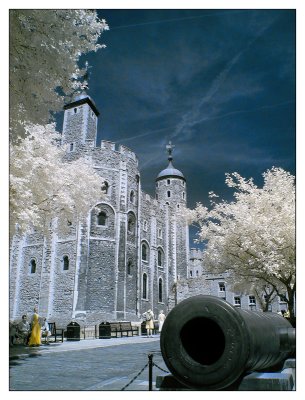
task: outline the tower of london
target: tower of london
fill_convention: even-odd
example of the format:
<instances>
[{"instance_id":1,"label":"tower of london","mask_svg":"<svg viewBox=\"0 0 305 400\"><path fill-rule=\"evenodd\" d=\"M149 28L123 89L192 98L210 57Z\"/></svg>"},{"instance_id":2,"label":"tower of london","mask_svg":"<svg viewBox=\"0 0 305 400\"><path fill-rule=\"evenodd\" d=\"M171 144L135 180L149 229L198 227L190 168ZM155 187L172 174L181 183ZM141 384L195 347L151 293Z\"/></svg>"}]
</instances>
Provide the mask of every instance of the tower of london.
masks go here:
<instances>
[{"instance_id":1,"label":"tower of london","mask_svg":"<svg viewBox=\"0 0 305 400\"><path fill-rule=\"evenodd\" d=\"M40 314L64 324L68 323L72 320L84 320L88 323L97 323L103 320L121 320L138 321L143 312L150 308L157 314L161 309L167 312L174 305L177 280L188 278L189 239L188 228L185 221L179 215L179 208L186 205L187 197L186 180L182 172L174 167L172 153L173 147L170 142L167 147L168 155L168 164L162 172L156 171L155 197L144 193L141 187L141 177L137 156L128 148L105 140L97 147L97 128L99 112L93 100L84 92L64 107L64 117L62 135L62 144L67 145L66 160L72 160L81 156L89 160L96 172L105 179L101 192L101 200L89 211L85 222L68 221L68 232L64 234L57 230L55 221L50 235L45 236L36 231L23 237L15 237L11 246L10 284L10 318L15 319L37 306Z\"/></svg>"}]
</instances>

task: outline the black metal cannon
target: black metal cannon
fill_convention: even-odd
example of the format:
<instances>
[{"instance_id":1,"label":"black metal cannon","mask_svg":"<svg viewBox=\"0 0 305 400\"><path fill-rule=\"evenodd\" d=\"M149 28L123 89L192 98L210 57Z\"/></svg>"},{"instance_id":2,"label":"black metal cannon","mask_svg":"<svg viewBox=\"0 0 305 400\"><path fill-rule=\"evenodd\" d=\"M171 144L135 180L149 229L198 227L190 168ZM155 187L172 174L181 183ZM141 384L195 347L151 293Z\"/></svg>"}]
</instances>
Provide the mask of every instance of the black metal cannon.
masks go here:
<instances>
[{"instance_id":1,"label":"black metal cannon","mask_svg":"<svg viewBox=\"0 0 305 400\"><path fill-rule=\"evenodd\" d=\"M199 295L184 300L171 310L164 323L160 337L162 356L169 370L178 381L187 387L197 390L220 390L228 387L238 380L245 372L252 371L265 370L280 363L295 351L295 330L287 320L280 315L270 312L259 312L237 309L226 301L214 296Z\"/></svg>"}]
</instances>

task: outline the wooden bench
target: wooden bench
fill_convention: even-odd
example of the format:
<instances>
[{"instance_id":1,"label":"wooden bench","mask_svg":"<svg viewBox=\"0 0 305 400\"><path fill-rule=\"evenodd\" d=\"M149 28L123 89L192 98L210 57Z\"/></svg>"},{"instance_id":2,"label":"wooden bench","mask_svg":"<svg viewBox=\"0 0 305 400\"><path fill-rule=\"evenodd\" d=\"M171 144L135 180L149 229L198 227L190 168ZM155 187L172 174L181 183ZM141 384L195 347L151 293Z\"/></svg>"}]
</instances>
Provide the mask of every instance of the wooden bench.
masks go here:
<instances>
[{"instance_id":1,"label":"wooden bench","mask_svg":"<svg viewBox=\"0 0 305 400\"><path fill-rule=\"evenodd\" d=\"M56 323L54 322L48 322L50 334L49 339L52 338L54 338L54 342L57 342L57 338L61 338L61 342L65 341L64 340L64 329L56 327ZM45 337L45 341L46 341L46 337L44 336Z\"/></svg>"},{"instance_id":2,"label":"wooden bench","mask_svg":"<svg viewBox=\"0 0 305 400\"><path fill-rule=\"evenodd\" d=\"M120 327L120 323L118 322L110 322L111 335L114 334L116 338L118 337L118 333L120 333L121 332Z\"/></svg>"},{"instance_id":3,"label":"wooden bench","mask_svg":"<svg viewBox=\"0 0 305 400\"><path fill-rule=\"evenodd\" d=\"M138 329L132 327L131 322L110 322L111 335L113 333L117 339L119 333L120 333L120 337L124 336L125 333L127 337L128 335L129 337L129 333L131 334L130 336L133 336L135 333L137 336L138 332Z\"/></svg>"},{"instance_id":4,"label":"wooden bench","mask_svg":"<svg viewBox=\"0 0 305 400\"><path fill-rule=\"evenodd\" d=\"M132 327L131 322L120 322L120 324L122 335L124 334L122 333L127 333L127 335L128 337L130 332L131 334L131 336L138 335L139 335L138 328L136 327Z\"/></svg>"}]
</instances>

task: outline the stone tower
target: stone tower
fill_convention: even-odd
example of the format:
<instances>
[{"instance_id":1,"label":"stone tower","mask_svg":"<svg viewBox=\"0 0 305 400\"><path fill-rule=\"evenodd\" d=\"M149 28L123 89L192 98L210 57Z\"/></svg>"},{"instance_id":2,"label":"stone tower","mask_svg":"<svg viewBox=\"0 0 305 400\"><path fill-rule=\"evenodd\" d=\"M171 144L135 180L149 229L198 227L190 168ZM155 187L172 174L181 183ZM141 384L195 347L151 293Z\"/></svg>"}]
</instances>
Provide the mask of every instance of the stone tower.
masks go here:
<instances>
[{"instance_id":1,"label":"stone tower","mask_svg":"<svg viewBox=\"0 0 305 400\"><path fill-rule=\"evenodd\" d=\"M179 209L181 205L186 206L186 180L182 172L175 168L174 167L172 161L173 161L172 152L175 146L170 143L166 147L168 151L168 157L169 163L167 167L159 173L156 179L156 199L164 204L171 205Z\"/></svg>"},{"instance_id":2,"label":"stone tower","mask_svg":"<svg viewBox=\"0 0 305 400\"><path fill-rule=\"evenodd\" d=\"M82 145L86 144L94 147L96 143L97 125L99 112L90 96L84 93L81 93L75 97L75 99L70 103L64 106L65 111L64 116L62 138L62 144L68 144L68 151L72 152L77 150Z\"/></svg>"},{"instance_id":3,"label":"stone tower","mask_svg":"<svg viewBox=\"0 0 305 400\"><path fill-rule=\"evenodd\" d=\"M164 205L167 209L167 218L170 223L169 247L171 245L172 257L171 264L173 269L169 272L172 276L174 285L179 279L188 277L188 268L189 240L189 233L188 228L183 218L179 212L181 206L186 206L187 197L186 186L186 180L182 172L173 166L173 158L172 153L175 146L170 142L166 147L168 154L168 159L169 163L167 167L159 173L156 179L156 198L161 205Z\"/></svg>"}]
</instances>

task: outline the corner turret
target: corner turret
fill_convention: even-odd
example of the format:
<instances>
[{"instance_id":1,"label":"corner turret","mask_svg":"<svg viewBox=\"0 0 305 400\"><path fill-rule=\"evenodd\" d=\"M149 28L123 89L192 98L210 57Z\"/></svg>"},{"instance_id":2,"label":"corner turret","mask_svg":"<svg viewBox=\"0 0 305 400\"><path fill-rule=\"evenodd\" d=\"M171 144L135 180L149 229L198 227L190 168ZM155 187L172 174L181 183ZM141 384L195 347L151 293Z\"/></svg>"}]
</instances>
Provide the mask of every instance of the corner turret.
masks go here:
<instances>
[{"instance_id":1,"label":"corner turret","mask_svg":"<svg viewBox=\"0 0 305 400\"><path fill-rule=\"evenodd\" d=\"M168 154L168 159L169 163L167 167L159 173L156 179L156 199L165 204L172 205L176 206L178 208L182 205L186 206L186 180L182 172L173 166L173 160L172 153L175 146L170 142L166 147Z\"/></svg>"}]
</instances>

